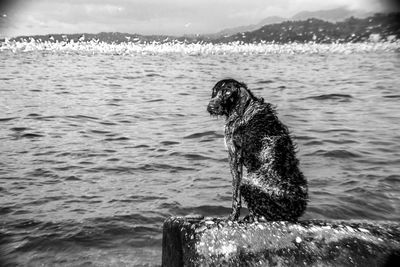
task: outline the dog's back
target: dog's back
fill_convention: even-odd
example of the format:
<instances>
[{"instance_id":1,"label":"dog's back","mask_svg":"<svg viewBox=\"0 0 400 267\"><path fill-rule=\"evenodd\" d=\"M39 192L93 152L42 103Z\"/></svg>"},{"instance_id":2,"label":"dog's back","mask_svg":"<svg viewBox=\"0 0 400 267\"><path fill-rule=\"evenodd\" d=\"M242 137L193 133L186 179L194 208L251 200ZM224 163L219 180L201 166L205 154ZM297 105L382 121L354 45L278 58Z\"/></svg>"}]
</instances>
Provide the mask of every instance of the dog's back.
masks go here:
<instances>
[{"instance_id":1,"label":"dog's back","mask_svg":"<svg viewBox=\"0 0 400 267\"><path fill-rule=\"evenodd\" d=\"M300 217L306 208L307 196L307 183L302 173L298 167L298 161L295 155L295 147L292 141L287 128L277 117L275 112L271 104L260 101L255 101L248 106L242 117L228 119L226 125L226 138L232 138L237 143L241 144L242 161L247 170L247 175L244 175L240 188L241 193L248 206L250 213L256 217L263 216L268 220L288 220L293 221Z\"/></svg>"}]
</instances>

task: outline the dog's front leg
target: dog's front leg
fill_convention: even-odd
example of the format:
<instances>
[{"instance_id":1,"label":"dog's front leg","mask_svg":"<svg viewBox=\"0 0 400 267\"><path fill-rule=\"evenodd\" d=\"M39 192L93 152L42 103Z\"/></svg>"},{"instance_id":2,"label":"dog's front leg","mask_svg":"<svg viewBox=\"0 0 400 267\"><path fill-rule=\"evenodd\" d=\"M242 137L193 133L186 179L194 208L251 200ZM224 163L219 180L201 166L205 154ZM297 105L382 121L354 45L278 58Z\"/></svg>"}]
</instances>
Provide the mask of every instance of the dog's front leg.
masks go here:
<instances>
[{"instance_id":1,"label":"dog's front leg","mask_svg":"<svg viewBox=\"0 0 400 267\"><path fill-rule=\"evenodd\" d=\"M238 220L238 219L240 215L241 203L240 182L241 184L243 165L241 161L241 149L239 149L235 151L235 149L229 149L229 156L230 168L232 176L232 211L229 217L230 220Z\"/></svg>"}]
</instances>

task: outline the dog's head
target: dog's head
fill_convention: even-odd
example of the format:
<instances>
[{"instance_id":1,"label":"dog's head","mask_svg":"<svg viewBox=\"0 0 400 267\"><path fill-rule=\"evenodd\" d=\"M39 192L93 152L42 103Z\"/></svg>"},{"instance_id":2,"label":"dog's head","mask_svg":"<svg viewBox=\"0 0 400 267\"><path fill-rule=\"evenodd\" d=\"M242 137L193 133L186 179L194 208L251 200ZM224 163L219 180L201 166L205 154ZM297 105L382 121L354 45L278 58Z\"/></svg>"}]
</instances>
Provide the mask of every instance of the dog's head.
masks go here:
<instances>
[{"instance_id":1,"label":"dog's head","mask_svg":"<svg viewBox=\"0 0 400 267\"><path fill-rule=\"evenodd\" d=\"M256 99L250 92L245 84L237 81L233 79L225 79L216 83L212 90L211 100L208 105L207 110L211 115L224 115L228 117L231 114L241 106L244 106L244 102L248 101L250 99Z\"/></svg>"}]
</instances>

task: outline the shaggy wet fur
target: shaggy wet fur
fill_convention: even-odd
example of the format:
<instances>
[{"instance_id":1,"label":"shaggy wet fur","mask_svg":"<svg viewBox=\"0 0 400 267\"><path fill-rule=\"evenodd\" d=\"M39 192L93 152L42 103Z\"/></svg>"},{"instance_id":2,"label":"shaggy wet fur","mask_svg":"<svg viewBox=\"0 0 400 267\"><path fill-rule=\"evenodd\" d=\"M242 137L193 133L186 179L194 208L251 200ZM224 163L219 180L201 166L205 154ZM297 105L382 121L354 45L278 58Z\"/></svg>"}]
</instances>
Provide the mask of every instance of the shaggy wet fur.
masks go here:
<instances>
[{"instance_id":1,"label":"shaggy wet fur","mask_svg":"<svg viewBox=\"0 0 400 267\"><path fill-rule=\"evenodd\" d=\"M233 188L232 205L232 212L229 219L236 220L240 217L241 195L247 204L250 213L248 219L263 217L268 220L281 220L296 221L303 213L306 207L308 194L306 180L298 167L298 161L295 155L295 147L292 141L287 128L277 117L274 109L271 104L265 103L263 99L255 97L245 84L232 79L218 81L212 90L212 97L207 108L208 112L212 115L221 115L226 117L225 134L225 141L228 149ZM243 164L247 170L247 175L243 177Z\"/></svg>"}]
</instances>

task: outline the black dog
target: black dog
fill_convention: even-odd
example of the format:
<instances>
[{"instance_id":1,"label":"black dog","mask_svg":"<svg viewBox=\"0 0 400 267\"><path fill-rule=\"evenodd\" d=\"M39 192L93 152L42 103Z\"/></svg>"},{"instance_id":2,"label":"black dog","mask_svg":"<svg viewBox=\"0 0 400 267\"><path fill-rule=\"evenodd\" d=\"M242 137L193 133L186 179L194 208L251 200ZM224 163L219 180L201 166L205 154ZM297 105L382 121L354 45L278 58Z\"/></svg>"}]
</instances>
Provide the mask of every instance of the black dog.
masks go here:
<instances>
[{"instance_id":1,"label":"black dog","mask_svg":"<svg viewBox=\"0 0 400 267\"><path fill-rule=\"evenodd\" d=\"M264 102L262 98L255 97L245 84L232 79L218 81L212 90L212 97L207 108L208 112L212 115L226 115L225 140L229 153L230 168L233 179L233 194L231 220L236 220L240 217L241 199L242 194L250 213L248 219L263 217L268 220L281 220L296 221L303 213L306 207L308 197L306 180L298 167L298 161L295 156L295 149L286 126L280 122L272 105ZM243 177L243 164L247 169L247 175Z\"/></svg>"}]
</instances>

